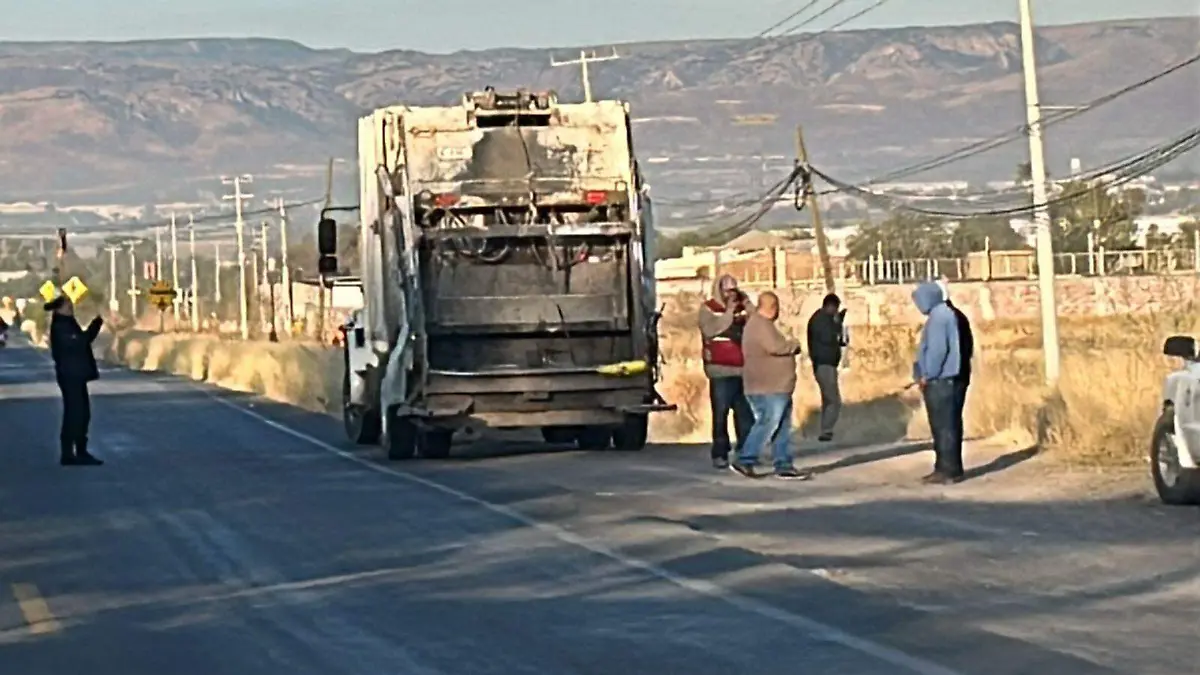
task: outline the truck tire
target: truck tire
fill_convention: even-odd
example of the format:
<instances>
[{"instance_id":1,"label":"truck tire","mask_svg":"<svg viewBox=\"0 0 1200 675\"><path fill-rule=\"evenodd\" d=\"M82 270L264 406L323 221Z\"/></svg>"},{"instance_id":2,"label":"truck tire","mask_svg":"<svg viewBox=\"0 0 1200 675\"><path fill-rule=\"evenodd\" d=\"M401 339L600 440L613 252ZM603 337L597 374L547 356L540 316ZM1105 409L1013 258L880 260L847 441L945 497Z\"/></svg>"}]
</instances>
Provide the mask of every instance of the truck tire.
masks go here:
<instances>
[{"instance_id":1,"label":"truck tire","mask_svg":"<svg viewBox=\"0 0 1200 675\"><path fill-rule=\"evenodd\" d=\"M1200 471L1193 469L1186 469L1180 466L1174 438L1175 413L1173 407L1167 406L1160 416L1154 428L1150 450L1151 470L1157 494L1163 503L1169 505L1200 505Z\"/></svg>"},{"instance_id":2,"label":"truck tire","mask_svg":"<svg viewBox=\"0 0 1200 675\"><path fill-rule=\"evenodd\" d=\"M422 431L418 437L417 446L417 451L420 457L427 459L445 459L450 455L452 446L454 432L452 430L434 429Z\"/></svg>"},{"instance_id":3,"label":"truck tire","mask_svg":"<svg viewBox=\"0 0 1200 675\"><path fill-rule=\"evenodd\" d=\"M351 442L360 445L372 445L379 442L382 429L381 417L378 411L351 404L350 399L350 375L347 355L342 387L343 405L343 422L345 433Z\"/></svg>"},{"instance_id":4,"label":"truck tire","mask_svg":"<svg viewBox=\"0 0 1200 675\"><path fill-rule=\"evenodd\" d=\"M606 450L610 445L612 435L612 431L610 427L598 426L587 426L578 430L575 437L577 446L582 450Z\"/></svg>"},{"instance_id":5,"label":"truck tire","mask_svg":"<svg viewBox=\"0 0 1200 675\"><path fill-rule=\"evenodd\" d=\"M640 451L644 449L647 443L648 435L648 417L644 415L627 415L623 424L612 431L612 442L615 449L621 451Z\"/></svg>"},{"instance_id":6,"label":"truck tire","mask_svg":"<svg viewBox=\"0 0 1200 675\"><path fill-rule=\"evenodd\" d=\"M412 459L416 455L419 433L417 427L410 419L398 416L393 412L389 412L390 419L386 430L383 434L383 445L387 453L388 460L399 461Z\"/></svg>"}]
</instances>

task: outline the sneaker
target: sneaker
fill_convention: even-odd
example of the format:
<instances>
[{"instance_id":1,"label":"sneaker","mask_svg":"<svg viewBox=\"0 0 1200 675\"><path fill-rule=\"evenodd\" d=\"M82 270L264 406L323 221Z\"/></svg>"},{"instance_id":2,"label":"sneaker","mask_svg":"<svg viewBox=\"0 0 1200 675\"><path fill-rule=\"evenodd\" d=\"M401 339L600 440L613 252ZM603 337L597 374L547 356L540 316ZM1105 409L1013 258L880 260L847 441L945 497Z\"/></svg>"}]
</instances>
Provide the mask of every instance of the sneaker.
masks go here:
<instances>
[{"instance_id":1,"label":"sneaker","mask_svg":"<svg viewBox=\"0 0 1200 675\"><path fill-rule=\"evenodd\" d=\"M808 471L801 471L792 466L776 468L774 474L776 478L790 480L799 480L805 481L813 479L813 474Z\"/></svg>"},{"instance_id":2,"label":"sneaker","mask_svg":"<svg viewBox=\"0 0 1200 675\"><path fill-rule=\"evenodd\" d=\"M729 468L736 473L744 477L751 478L757 478L758 476L755 471L753 466L748 465L737 462L729 463Z\"/></svg>"},{"instance_id":3,"label":"sneaker","mask_svg":"<svg viewBox=\"0 0 1200 675\"><path fill-rule=\"evenodd\" d=\"M818 441L823 443L832 442L834 437L832 433L823 433L818 437Z\"/></svg>"},{"instance_id":4,"label":"sneaker","mask_svg":"<svg viewBox=\"0 0 1200 675\"><path fill-rule=\"evenodd\" d=\"M104 462L98 458L85 452L81 454L77 454L75 458L74 464L82 466L100 466L104 464Z\"/></svg>"},{"instance_id":5,"label":"sneaker","mask_svg":"<svg viewBox=\"0 0 1200 675\"><path fill-rule=\"evenodd\" d=\"M716 457L712 459L712 464L713 468L720 470L728 469L730 465L728 460L724 457Z\"/></svg>"}]
</instances>

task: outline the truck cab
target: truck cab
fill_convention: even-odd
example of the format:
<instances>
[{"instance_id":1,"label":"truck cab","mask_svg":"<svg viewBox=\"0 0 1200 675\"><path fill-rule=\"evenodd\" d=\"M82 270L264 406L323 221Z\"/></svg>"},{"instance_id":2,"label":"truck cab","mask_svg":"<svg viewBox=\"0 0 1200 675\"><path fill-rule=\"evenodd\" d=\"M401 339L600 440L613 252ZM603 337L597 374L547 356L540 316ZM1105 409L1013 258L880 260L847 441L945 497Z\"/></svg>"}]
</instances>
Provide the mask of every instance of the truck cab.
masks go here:
<instances>
[{"instance_id":1,"label":"truck cab","mask_svg":"<svg viewBox=\"0 0 1200 675\"><path fill-rule=\"evenodd\" d=\"M1150 455L1152 476L1157 493L1164 503L1172 505L1200 505L1200 356L1195 338L1177 334L1166 339L1163 349L1164 355L1180 359L1180 367L1166 376L1162 394L1162 411L1152 433Z\"/></svg>"},{"instance_id":2,"label":"truck cab","mask_svg":"<svg viewBox=\"0 0 1200 675\"><path fill-rule=\"evenodd\" d=\"M646 443L648 414L674 408L657 395L658 345L651 203L633 152L628 104L615 100L565 105L553 92L498 92L490 89L466 94L456 106L393 106L376 111L359 122L360 242L364 307L346 326L346 430L357 443L382 442L393 459L447 456L454 433L466 427L484 429L539 428L548 442L572 442L584 448L641 449ZM321 269L335 269L336 224L321 218Z\"/></svg>"}]
</instances>

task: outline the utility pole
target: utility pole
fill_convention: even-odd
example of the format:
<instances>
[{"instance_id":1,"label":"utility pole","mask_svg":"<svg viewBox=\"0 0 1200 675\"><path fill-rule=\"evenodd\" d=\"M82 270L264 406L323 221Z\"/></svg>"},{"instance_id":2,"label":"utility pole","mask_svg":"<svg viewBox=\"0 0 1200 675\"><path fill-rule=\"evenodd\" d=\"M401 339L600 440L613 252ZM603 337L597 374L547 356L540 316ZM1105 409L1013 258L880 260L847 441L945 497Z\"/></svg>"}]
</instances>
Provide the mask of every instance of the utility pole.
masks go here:
<instances>
[{"instance_id":1,"label":"utility pole","mask_svg":"<svg viewBox=\"0 0 1200 675\"><path fill-rule=\"evenodd\" d=\"M176 215L172 212L170 226L171 251L172 261L172 287L176 291L176 295L173 301L173 314L174 326L173 330L178 330L178 326L180 318L180 307L182 300L182 296L180 292L179 275L178 244Z\"/></svg>"},{"instance_id":2,"label":"utility pole","mask_svg":"<svg viewBox=\"0 0 1200 675\"><path fill-rule=\"evenodd\" d=\"M109 309L114 316L119 315L119 302L117 292L117 272L116 255L121 248L118 246L109 246L105 249L109 253L110 259Z\"/></svg>"},{"instance_id":3,"label":"utility pole","mask_svg":"<svg viewBox=\"0 0 1200 675\"><path fill-rule=\"evenodd\" d=\"M256 309L255 314L255 324L261 327L262 312L261 293L258 285L259 279L259 258L257 246L252 246L251 250L252 274L255 281L254 289L254 296Z\"/></svg>"},{"instance_id":4,"label":"utility pole","mask_svg":"<svg viewBox=\"0 0 1200 675\"><path fill-rule=\"evenodd\" d=\"M243 340L249 340L248 302L247 293L246 260L244 241L244 233L245 225L243 217L243 203L254 195L242 193L242 183L251 183L253 179L248 174L231 178L222 177L222 184L234 186L234 194L224 196L223 200L231 200L235 202L236 221L235 222L238 252L239 280L239 313L241 334Z\"/></svg>"},{"instance_id":5,"label":"utility pole","mask_svg":"<svg viewBox=\"0 0 1200 675\"><path fill-rule=\"evenodd\" d=\"M268 239L269 233L269 223L265 220L260 223L259 244L261 256L261 277L256 278L256 284L259 288L261 298L261 289L267 278L267 262L269 255Z\"/></svg>"},{"instance_id":6,"label":"utility pole","mask_svg":"<svg viewBox=\"0 0 1200 675\"><path fill-rule=\"evenodd\" d=\"M267 305L268 301L267 294L262 293L263 288L266 287L270 290L269 249L269 221L263 220L260 227L261 267L261 277L257 280L260 311L260 323L267 317ZM271 305L271 316L274 317L274 307Z\"/></svg>"},{"instance_id":7,"label":"utility pole","mask_svg":"<svg viewBox=\"0 0 1200 675\"><path fill-rule=\"evenodd\" d=\"M1031 0L1018 0L1029 145L1034 223L1036 228L1038 284L1040 301L1045 375L1047 383L1053 387L1057 386L1060 375L1060 349L1055 291L1055 264L1051 231L1041 115L1036 68L1035 43Z\"/></svg>"},{"instance_id":8,"label":"utility pole","mask_svg":"<svg viewBox=\"0 0 1200 675\"><path fill-rule=\"evenodd\" d=\"M131 312L131 318L136 324L138 317L138 309L137 300L138 290L137 285L136 252L134 243L130 241L128 251L130 267L130 289L129 289Z\"/></svg>"},{"instance_id":9,"label":"utility pole","mask_svg":"<svg viewBox=\"0 0 1200 675\"><path fill-rule=\"evenodd\" d=\"M190 284L191 306L189 314L191 326L193 333L198 333L200 328L200 307L198 291L198 274L196 252L195 225L193 216L189 215Z\"/></svg>"},{"instance_id":10,"label":"utility pole","mask_svg":"<svg viewBox=\"0 0 1200 675\"><path fill-rule=\"evenodd\" d=\"M60 287L64 284L67 278L66 273L67 233L65 228L59 228L57 231L57 249L56 251L58 283Z\"/></svg>"},{"instance_id":11,"label":"utility pole","mask_svg":"<svg viewBox=\"0 0 1200 675\"><path fill-rule=\"evenodd\" d=\"M318 292L317 337L319 343L324 344L325 337L326 291L326 283L325 274L318 272L318 279L319 283ZM332 191L333 185L334 158L330 157L327 165L326 188L324 203L324 208L331 208L333 203Z\"/></svg>"},{"instance_id":12,"label":"utility pole","mask_svg":"<svg viewBox=\"0 0 1200 675\"><path fill-rule=\"evenodd\" d=\"M823 272L824 281L827 293L834 293L836 288L832 265L828 249L828 242L821 218L816 191L809 188L806 192L807 207L811 215L818 253ZM802 127L798 124L796 132L798 166L807 167L809 163Z\"/></svg>"},{"instance_id":13,"label":"utility pole","mask_svg":"<svg viewBox=\"0 0 1200 675\"><path fill-rule=\"evenodd\" d=\"M155 279L159 281L163 279L162 273L163 261L163 253L161 236L162 234L162 227L155 227Z\"/></svg>"},{"instance_id":14,"label":"utility pole","mask_svg":"<svg viewBox=\"0 0 1200 675\"><path fill-rule=\"evenodd\" d=\"M593 63L607 61L616 60L620 58L614 47L614 49L611 55L600 57L596 56L594 51L590 56L586 51L581 50L579 58L575 60L563 61L557 61L551 58L551 67L558 67L574 65L579 65L581 69L582 86L583 86L585 102L591 103L593 100L589 69L589 63Z\"/></svg>"},{"instance_id":15,"label":"utility pole","mask_svg":"<svg viewBox=\"0 0 1200 675\"><path fill-rule=\"evenodd\" d=\"M285 314L287 321L286 329L289 335L294 319L292 304L292 293L288 263L287 214L283 198L279 197L277 201L279 216L281 259L282 268L281 273L281 279L284 290Z\"/></svg>"},{"instance_id":16,"label":"utility pole","mask_svg":"<svg viewBox=\"0 0 1200 675\"><path fill-rule=\"evenodd\" d=\"M222 300L221 281L221 248L219 243L214 243L214 254L215 258L214 273L214 299L215 303L214 307L216 311L220 312L220 304Z\"/></svg>"}]
</instances>

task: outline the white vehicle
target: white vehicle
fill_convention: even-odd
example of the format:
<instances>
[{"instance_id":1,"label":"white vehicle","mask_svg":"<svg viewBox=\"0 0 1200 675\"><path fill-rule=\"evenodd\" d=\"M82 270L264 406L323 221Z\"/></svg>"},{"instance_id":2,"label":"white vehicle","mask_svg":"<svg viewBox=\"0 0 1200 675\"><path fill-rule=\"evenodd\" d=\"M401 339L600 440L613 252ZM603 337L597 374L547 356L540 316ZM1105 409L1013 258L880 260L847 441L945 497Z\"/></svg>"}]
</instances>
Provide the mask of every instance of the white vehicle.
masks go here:
<instances>
[{"instance_id":1,"label":"white vehicle","mask_svg":"<svg viewBox=\"0 0 1200 675\"><path fill-rule=\"evenodd\" d=\"M348 437L360 444L382 442L391 459L446 457L455 431L465 428L540 428L548 443L576 443L580 448L640 450L646 443L648 414L674 408L657 395L658 339L650 201L634 156L628 105L618 100L560 104L554 92L502 94L490 89L465 95L460 106L397 106L377 110L359 122L360 223L363 305L345 324L344 422ZM322 274L336 271L337 225L325 212L318 228Z\"/></svg>"},{"instance_id":2,"label":"white vehicle","mask_svg":"<svg viewBox=\"0 0 1200 675\"><path fill-rule=\"evenodd\" d=\"M1200 505L1200 357L1195 339L1188 336L1171 336L1164 342L1163 354L1184 360L1183 366L1166 377L1162 393L1163 409L1153 431L1150 456L1153 480L1160 499L1169 505Z\"/></svg>"}]
</instances>

